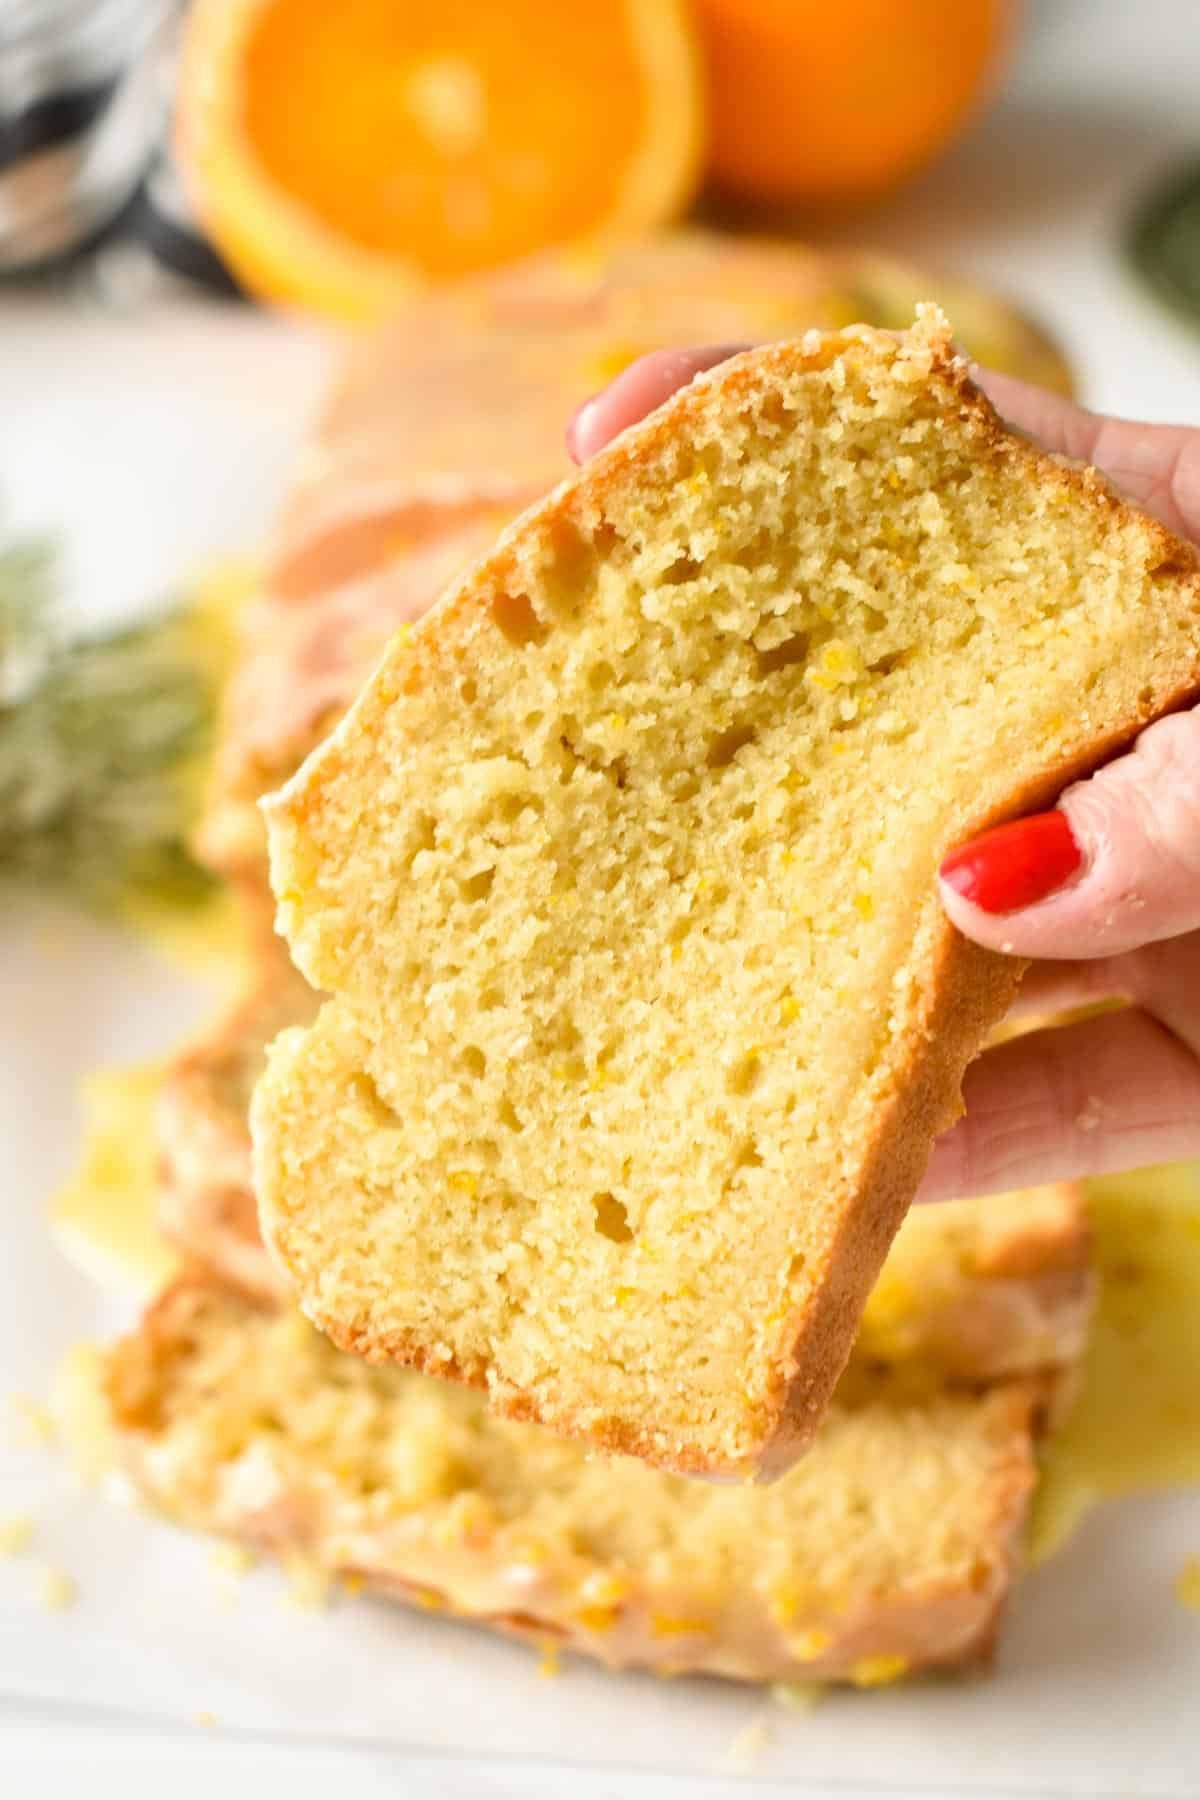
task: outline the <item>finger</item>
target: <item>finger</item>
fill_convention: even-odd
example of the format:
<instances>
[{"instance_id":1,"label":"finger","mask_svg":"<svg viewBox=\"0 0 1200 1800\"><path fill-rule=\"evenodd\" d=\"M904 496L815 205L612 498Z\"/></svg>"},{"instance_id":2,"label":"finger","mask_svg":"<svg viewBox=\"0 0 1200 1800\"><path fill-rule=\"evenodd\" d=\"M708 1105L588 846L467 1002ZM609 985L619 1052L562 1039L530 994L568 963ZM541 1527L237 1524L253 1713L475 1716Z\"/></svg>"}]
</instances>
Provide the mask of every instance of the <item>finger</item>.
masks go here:
<instances>
[{"instance_id":1,"label":"finger","mask_svg":"<svg viewBox=\"0 0 1200 1800\"><path fill-rule=\"evenodd\" d=\"M655 352L639 357L597 394L582 403L567 427L567 449L577 464L586 461L622 431L639 421L697 375L745 349L745 345L725 344L686 350Z\"/></svg>"},{"instance_id":2,"label":"finger","mask_svg":"<svg viewBox=\"0 0 1200 1800\"><path fill-rule=\"evenodd\" d=\"M1200 1060L1200 931L1188 935L1149 945L1117 961L1114 973L1125 994L1166 1027Z\"/></svg>"},{"instance_id":3,"label":"finger","mask_svg":"<svg viewBox=\"0 0 1200 1800\"><path fill-rule=\"evenodd\" d=\"M1022 979L1018 993L1006 1016L1011 1022L1039 1018L1047 1021L1050 1016L1109 1001L1131 999L1120 971L1124 965L1121 958L1079 962L1065 961L1032 964Z\"/></svg>"},{"instance_id":4,"label":"finger","mask_svg":"<svg viewBox=\"0 0 1200 1800\"><path fill-rule=\"evenodd\" d=\"M1113 955L1200 928L1200 708L1157 721L1143 732L1131 752L1064 792L1057 811L1014 822L963 846L946 859L938 875L947 916L963 933L989 948L1032 958L1088 959Z\"/></svg>"},{"instance_id":5,"label":"finger","mask_svg":"<svg viewBox=\"0 0 1200 1800\"><path fill-rule=\"evenodd\" d=\"M1035 963L1028 969L1008 1018L1014 1021L1037 1018L1048 1024L1054 1015L1107 1002L1133 1003L1161 1023L1200 1058L1200 931L1145 946L1124 955L1092 961Z\"/></svg>"},{"instance_id":6,"label":"finger","mask_svg":"<svg viewBox=\"0 0 1200 1800\"><path fill-rule=\"evenodd\" d=\"M1163 1027L1136 1008L1060 1028L1032 1033L989 1050L968 1069L963 1086L966 1115L936 1143L918 1198L923 1201L999 1192L1052 1181L1117 1172L1200 1154L1200 1061Z\"/></svg>"},{"instance_id":7,"label":"finger","mask_svg":"<svg viewBox=\"0 0 1200 1800\"><path fill-rule=\"evenodd\" d=\"M1007 423L1048 449L1080 461L1091 461L1093 449L1103 424L1102 418L1061 395L1011 376L973 365L970 376Z\"/></svg>"},{"instance_id":8,"label":"finger","mask_svg":"<svg viewBox=\"0 0 1200 1800\"><path fill-rule=\"evenodd\" d=\"M1200 538L1200 430L1185 426L1143 424L1094 414L1059 396L1013 378L982 369L972 369L972 376L1005 420L1047 448L1077 460L1094 463L1123 493L1159 518L1170 529L1188 538Z\"/></svg>"}]
</instances>

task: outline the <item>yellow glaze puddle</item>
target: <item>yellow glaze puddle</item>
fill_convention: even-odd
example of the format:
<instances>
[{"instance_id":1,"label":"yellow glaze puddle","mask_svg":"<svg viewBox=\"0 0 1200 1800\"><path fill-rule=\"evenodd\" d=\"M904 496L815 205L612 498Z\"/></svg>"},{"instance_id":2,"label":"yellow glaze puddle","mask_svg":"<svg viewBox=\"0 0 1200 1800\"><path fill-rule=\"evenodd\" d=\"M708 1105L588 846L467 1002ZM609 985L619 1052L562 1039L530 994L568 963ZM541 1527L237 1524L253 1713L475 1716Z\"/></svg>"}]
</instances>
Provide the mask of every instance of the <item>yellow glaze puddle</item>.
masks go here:
<instances>
[{"instance_id":1,"label":"yellow glaze puddle","mask_svg":"<svg viewBox=\"0 0 1200 1800\"><path fill-rule=\"evenodd\" d=\"M1200 1483L1200 1163L1152 1170L1089 1183L1088 1193L1100 1292L1079 1393L1063 1423L1045 1445L1029 1541L1033 1562L1043 1561L1062 1545L1088 1510L1103 1499Z\"/></svg>"},{"instance_id":2,"label":"yellow glaze puddle","mask_svg":"<svg viewBox=\"0 0 1200 1800\"><path fill-rule=\"evenodd\" d=\"M85 1120L84 1143L76 1171L51 1204L51 1224L71 1258L104 1285L134 1290L139 1296L150 1297L177 1271L179 1260L154 1229L156 1162L153 1114L162 1074L157 1064L98 1072L84 1082L82 1092Z\"/></svg>"},{"instance_id":3,"label":"yellow glaze puddle","mask_svg":"<svg viewBox=\"0 0 1200 1800\"><path fill-rule=\"evenodd\" d=\"M215 880L209 892L180 894L135 888L123 895L120 911L125 923L144 936L169 961L186 972L213 980L222 992L234 987L244 967L242 923L230 888ZM198 574L181 602L180 618L194 662L212 686L218 712L225 687L240 652L241 619L262 584L261 564L243 557L227 559ZM179 771L181 813L188 819L199 815L212 773L212 746Z\"/></svg>"},{"instance_id":4,"label":"yellow glaze puddle","mask_svg":"<svg viewBox=\"0 0 1200 1800\"><path fill-rule=\"evenodd\" d=\"M1174 1589L1176 1600L1187 1609L1200 1613L1200 1556L1190 1556L1177 1573Z\"/></svg>"},{"instance_id":5,"label":"yellow glaze puddle","mask_svg":"<svg viewBox=\"0 0 1200 1800\"><path fill-rule=\"evenodd\" d=\"M232 888L216 884L209 894L183 905L143 893L126 895L122 910L125 922L176 968L212 983L216 991L225 995L236 990L244 976L246 964L245 933L241 912Z\"/></svg>"}]
</instances>

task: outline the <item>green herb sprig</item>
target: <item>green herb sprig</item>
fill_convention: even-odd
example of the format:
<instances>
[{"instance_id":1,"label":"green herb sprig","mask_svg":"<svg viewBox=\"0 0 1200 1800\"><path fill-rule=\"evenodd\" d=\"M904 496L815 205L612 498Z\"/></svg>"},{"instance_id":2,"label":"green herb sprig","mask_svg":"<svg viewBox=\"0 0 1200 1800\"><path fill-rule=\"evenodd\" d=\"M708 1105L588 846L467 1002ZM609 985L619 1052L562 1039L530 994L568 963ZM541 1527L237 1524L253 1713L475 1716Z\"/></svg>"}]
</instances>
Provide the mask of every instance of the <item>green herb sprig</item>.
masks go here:
<instances>
[{"instance_id":1,"label":"green herb sprig","mask_svg":"<svg viewBox=\"0 0 1200 1800\"><path fill-rule=\"evenodd\" d=\"M1156 295L1185 322L1200 331L1200 158L1187 166L1176 169L1143 200L1135 214L1127 236L1127 252L1135 268Z\"/></svg>"},{"instance_id":2,"label":"green herb sprig","mask_svg":"<svg viewBox=\"0 0 1200 1800\"><path fill-rule=\"evenodd\" d=\"M211 739L217 684L198 629L185 611L171 610L106 635L72 638L63 628L56 594L55 555L46 543L13 543L0 550L0 876L60 887L91 908L110 911L134 895L180 903L203 897L212 882L189 855L185 842L198 784L194 773Z\"/></svg>"}]
</instances>

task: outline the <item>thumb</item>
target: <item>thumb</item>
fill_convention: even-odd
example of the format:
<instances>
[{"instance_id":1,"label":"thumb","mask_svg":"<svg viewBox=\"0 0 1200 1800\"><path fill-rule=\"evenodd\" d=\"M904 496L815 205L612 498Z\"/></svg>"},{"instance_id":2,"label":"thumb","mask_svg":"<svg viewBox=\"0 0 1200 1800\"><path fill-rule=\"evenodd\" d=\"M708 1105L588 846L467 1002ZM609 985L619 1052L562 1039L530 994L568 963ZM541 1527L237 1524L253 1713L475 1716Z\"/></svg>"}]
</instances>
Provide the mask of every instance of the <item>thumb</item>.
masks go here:
<instances>
[{"instance_id":1,"label":"thumb","mask_svg":"<svg viewBox=\"0 0 1200 1800\"><path fill-rule=\"evenodd\" d=\"M650 352L637 358L598 393L583 402L567 426L567 448L575 463L582 463L602 449L616 435L646 416L692 379L748 347L743 344L719 344L696 349Z\"/></svg>"},{"instance_id":2,"label":"thumb","mask_svg":"<svg viewBox=\"0 0 1200 1800\"><path fill-rule=\"evenodd\" d=\"M1200 709L1164 718L1144 730L1132 751L1063 793L1057 811L1003 825L953 852L941 866L939 885L947 916L964 934L988 948L1029 958L1091 958L1113 955L1200 928Z\"/></svg>"}]
</instances>

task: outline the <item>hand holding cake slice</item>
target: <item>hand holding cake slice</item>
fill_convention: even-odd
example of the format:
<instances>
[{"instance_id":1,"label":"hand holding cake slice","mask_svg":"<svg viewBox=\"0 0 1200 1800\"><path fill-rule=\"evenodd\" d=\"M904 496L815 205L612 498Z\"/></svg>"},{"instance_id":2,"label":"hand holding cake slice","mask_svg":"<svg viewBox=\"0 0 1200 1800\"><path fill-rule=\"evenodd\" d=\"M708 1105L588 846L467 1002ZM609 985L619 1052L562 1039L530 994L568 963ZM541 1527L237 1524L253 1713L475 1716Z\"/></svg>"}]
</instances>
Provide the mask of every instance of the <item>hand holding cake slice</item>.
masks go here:
<instances>
[{"instance_id":1,"label":"hand holding cake slice","mask_svg":"<svg viewBox=\"0 0 1200 1800\"><path fill-rule=\"evenodd\" d=\"M257 1173L264 1232L310 1317L341 1346L486 1386L499 1409L684 1472L778 1472L810 1439L845 1362L864 1303L938 1133L955 1116L962 1070L1012 996L1021 966L960 939L939 910L933 871L956 840L1039 804L1200 687L1200 577L1193 552L1083 469L1066 465L1006 431L953 354L945 321L928 309L901 337L856 328L750 353L697 380L522 519L383 662L349 715L267 810L280 921L302 972L331 996L314 1025L279 1039L254 1102Z\"/></svg>"}]
</instances>

